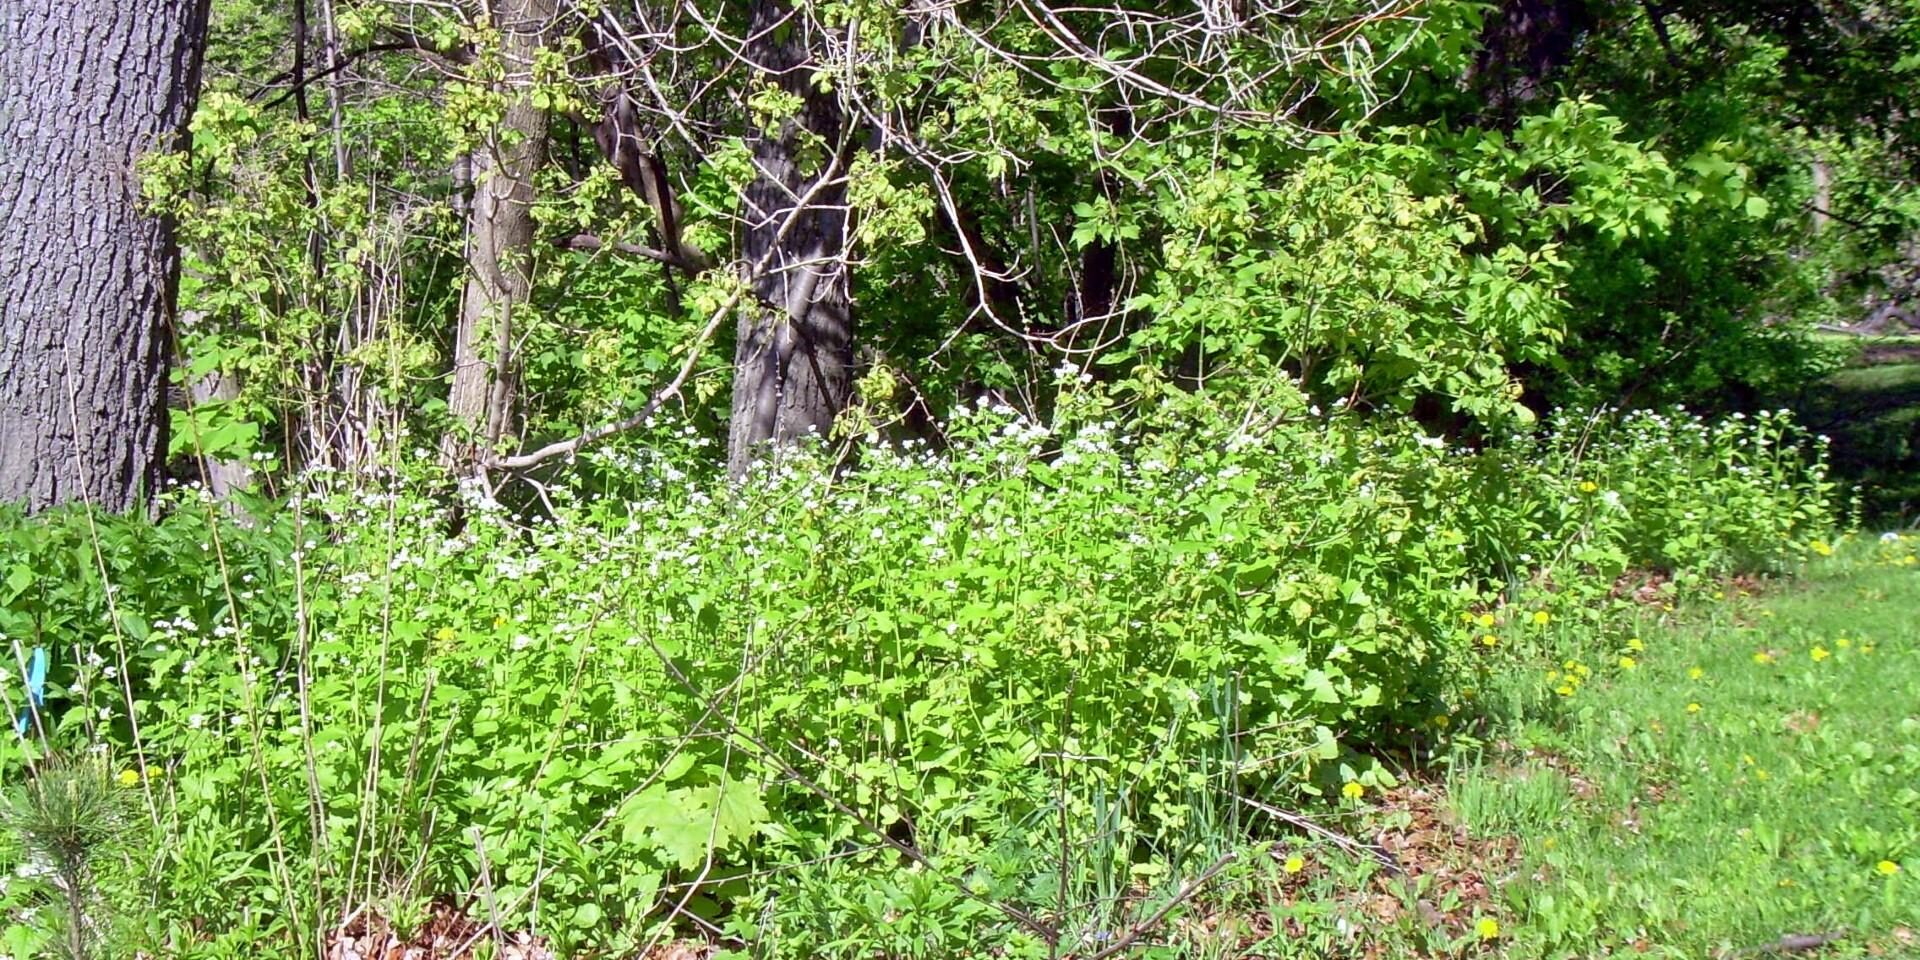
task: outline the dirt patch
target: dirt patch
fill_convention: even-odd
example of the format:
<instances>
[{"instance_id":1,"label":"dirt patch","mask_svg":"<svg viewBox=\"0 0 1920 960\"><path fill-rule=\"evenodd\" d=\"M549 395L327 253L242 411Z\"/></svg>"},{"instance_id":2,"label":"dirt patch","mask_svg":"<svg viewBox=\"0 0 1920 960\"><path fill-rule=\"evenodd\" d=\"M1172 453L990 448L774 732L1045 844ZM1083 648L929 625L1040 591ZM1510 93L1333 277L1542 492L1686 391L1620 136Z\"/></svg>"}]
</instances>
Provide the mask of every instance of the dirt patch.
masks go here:
<instances>
[{"instance_id":1,"label":"dirt patch","mask_svg":"<svg viewBox=\"0 0 1920 960\"><path fill-rule=\"evenodd\" d=\"M1400 877L1387 870L1375 876L1375 888L1399 905L1401 880L1411 878L1425 880L1420 909L1430 925L1438 923L1454 935L1466 932L1476 915L1496 912L1496 887L1518 876L1523 868L1519 841L1512 837L1479 837L1470 833L1444 801L1438 786L1411 783L1385 795L1384 808L1397 814L1405 826L1381 832L1377 844L1399 864ZM1434 907L1434 903L1457 904L1445 914Z\"/></svg>"},{"instance_id":2,"label":"dirt patch","mask_svg":"<svg viewBox=\"0 0 1920 960\"><path fill-rule=\"evenodd\" d=\"M1502 913L1497 889L1524 871L1519 841L1513 837L1477 837L1470 833L1446 804L1439 786L1413 781L1381 795L1371 820L1388 825L1371 836L1353 836L1352 842L1365 847L1383 864L1364 886L1348 889L1333 897L1333 912L1367 924L1391 926L1407 923L1456 938L1471 932L1477 919ZM1213 944L1236 942L1245 949L1274 936L1299 937L1310 931L1286 910L1235 910L1224 916L1204 916L1191 922L1210 933ZM1298 873L1278 875L1276 884L1262 893L1282 907L1292 907L1325 892L1312 881L1326 869L1312 861ZM1405 956L1406 941L1371 938L1353 944L1359 957ZM1277 860L1286 854L1276 849Z\"/></svg>"},{"instance_id":3,"label":"dirt patch","mask_svg":"<svg viewBox=\"0 0 1920 960\"><path fill-rule=\"evenodd\" d=\"M357 912L345 923L328 934L323 951L324 960L469 960L484 941L494 948L492 956L500 960L556 960L556 956L541 939L525 932L497 933L474 921L449 901L436 901L430 906L426 921L404 938L389 921L366 909Z\"/></svg>"},{"instance_id":4,"label":"dirt patch","mask_svg":"<svg viewBox=\"0 0 1920 960\"><path fill-rule=\"evenodd\" d=\"M1616 578L1610 590L1612 599L1629 599L1638 604L1649 606L1660 606L1672 603L1671 578L1666 574L1654 571L1639 571L1629 570Z\"/></svg>"}]
</instances>

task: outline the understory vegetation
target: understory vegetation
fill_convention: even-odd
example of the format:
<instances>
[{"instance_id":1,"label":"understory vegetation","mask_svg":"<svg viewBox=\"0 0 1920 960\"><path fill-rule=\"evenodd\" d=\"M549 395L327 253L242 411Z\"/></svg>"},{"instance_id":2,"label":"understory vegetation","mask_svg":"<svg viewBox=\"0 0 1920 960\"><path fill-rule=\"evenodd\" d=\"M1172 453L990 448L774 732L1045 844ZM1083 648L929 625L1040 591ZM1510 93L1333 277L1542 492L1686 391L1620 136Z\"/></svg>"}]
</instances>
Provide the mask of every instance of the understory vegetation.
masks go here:
<instances>
[{"instance_id":1,"label":"understory vegetation","mask_svg":"<svg viewBox=\"0 0 1920 960\"><path fill-rule=\"evenodd\" d=\"M348 489L320 473L287 504L240 519L200 491L182 490L158 523L66 513L10 523L3 630L16 652L53 650L45 697L5 756L9 770L57 756L122 780L130 844L89 867L127 941L186 956L299 956L354 903L403 925L457 894L505 929L535 931L559 949L622 955L687 934L760 956L1094 955L1126 938L1165 942L1161 908L1201 903L1189 888L1299 833L1272 813L1308 802L1353 814L1428 770L1435 750L1500 712L1514 658L1566 636L1617 631L1639 601L1617 589L1628 570L1671 570L1662 597L1676 602L1735 572L1779 571L1828 551L1837 499L1814 443L1778 413L1711 423L1684 414L1554 418L1536 440L1472 452L1402 425L1169 398L1122 422L1106 390L1071 390L1049 425L989 407L956 419L950 451L871 451L851 473L793 459L739 481L683 475L645 449L599 459L599 492L524 514L475 495L435 497L422 478L393 474L378 489ZM8 894L20 906L43 896L32 869ZM1587 672L1568 669L1559 695L1579 703ZM1354 928L1323 943L1338 953L1374 936ZM6 703L26 707L16 675Z\"/></svg>"}]
</instances>

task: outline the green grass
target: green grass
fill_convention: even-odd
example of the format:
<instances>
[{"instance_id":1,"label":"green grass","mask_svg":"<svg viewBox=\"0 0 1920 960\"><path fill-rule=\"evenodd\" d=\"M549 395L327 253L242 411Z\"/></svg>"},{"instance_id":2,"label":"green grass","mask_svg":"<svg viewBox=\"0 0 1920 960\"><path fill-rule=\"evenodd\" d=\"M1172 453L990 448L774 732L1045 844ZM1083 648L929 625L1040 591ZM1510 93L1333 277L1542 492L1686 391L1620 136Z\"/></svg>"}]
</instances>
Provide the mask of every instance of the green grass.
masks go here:
<instances>
[{"instance_id":1,"label":"green grass","mask_svg":"<svg viewBox=\"0 0 1920 960\"><path fill-rule=\"evenodd\" d=\"M1854 394L1854 405L1866 405L1866 394L1896 393L1899 401L1912 399L1911 395L1920 391L1920 362L1901 362L1844 368L1830 378L1829 384L1843 394Z\"/></svg>"},{"instance_id":2,"label":"green grass","mask_svg":"<svg viewBox=\"0 0 1920 960\"><path fill-rule=\"evenodd\" d=\"M1666 956L1729 956L1777 943L1785 935L1844 933L1822 956L1920 956L1911 928L1920 927L1920 568L1912 558L1920 538L1894 543L1860 542L1812 568L1804 581L1758 599L1731 598L1680 625L1662 624L1654 607L1638 634L1644 650L1625 650L1629 636L1556 653L1585 655L1594 675L1570 698L1551 692L1546 672L1509 674L1498 694L1534 707L1499 738L1504 746L1451 777L1448 800L1471 834L1520 837L1523 862L1498 892L1504 903L1503 941L1513 957L1588 956L1632 948Z\"/></svg>"}]
</instances>

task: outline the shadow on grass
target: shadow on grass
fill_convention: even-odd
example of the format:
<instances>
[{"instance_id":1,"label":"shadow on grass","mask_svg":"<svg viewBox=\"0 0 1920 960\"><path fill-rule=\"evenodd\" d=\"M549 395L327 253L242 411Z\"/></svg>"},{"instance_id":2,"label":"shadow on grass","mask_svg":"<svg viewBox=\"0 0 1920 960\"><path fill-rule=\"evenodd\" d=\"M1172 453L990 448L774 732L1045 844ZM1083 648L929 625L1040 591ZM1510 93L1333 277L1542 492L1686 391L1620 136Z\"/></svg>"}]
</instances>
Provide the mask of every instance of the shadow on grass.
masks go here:
<instances>
[{"instance_id":1,"label":"shadow on grass","mask_svg":"<svg viewBox=\"0 0 1920 960\"><path fill-rule=\"evenodd\" d=\"M1920 337L1863 341L1854 361L1825 380L1810 385L1785 401L1809 429L1832 437L1832 461L1836 477L1848 485L1860 485L1864 520L1871 526L1911 526L1920 523Z\"/></svg>"}]
</instances>

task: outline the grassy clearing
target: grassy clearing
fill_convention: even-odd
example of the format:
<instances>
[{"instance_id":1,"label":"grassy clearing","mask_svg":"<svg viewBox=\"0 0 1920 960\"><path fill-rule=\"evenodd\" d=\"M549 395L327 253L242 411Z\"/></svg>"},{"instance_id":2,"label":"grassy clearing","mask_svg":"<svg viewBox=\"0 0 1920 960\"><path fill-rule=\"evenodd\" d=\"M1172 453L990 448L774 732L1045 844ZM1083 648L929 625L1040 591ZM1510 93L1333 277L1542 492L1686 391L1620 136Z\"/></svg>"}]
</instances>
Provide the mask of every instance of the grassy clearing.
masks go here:
<instances>
[{"instance_id":1,"label":"grassy clearing","mask_svg":"<svg viewBox=\"0 0 1920 960\"><path fill-rule=\"evenodd\" d=\"M1448 783L1449 804L1472 835L1520 837L1520 862L1498 889L1508 953L1517 956L1588 956L1627 948L1674 956L1734 956L1798 935L1843 934L1826 955L1920 955L1911 929L1920 923L1920 608L1920 577L1910 536L1899 542L1861 544L1810 570L1805 583L1758 599L1735 596L1676 626L1655 607L1636 635L1564 645L1555 655L1596 664L1592 679L1570 697L1551 692L1556 673L1513 670L1492 693L1520 715L1478 761L1459 769Z\"/></svg>"}]
</instances>

